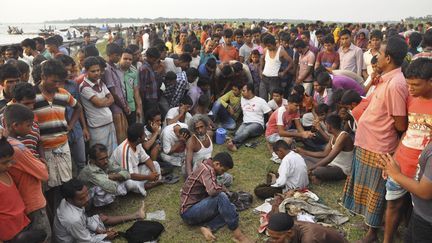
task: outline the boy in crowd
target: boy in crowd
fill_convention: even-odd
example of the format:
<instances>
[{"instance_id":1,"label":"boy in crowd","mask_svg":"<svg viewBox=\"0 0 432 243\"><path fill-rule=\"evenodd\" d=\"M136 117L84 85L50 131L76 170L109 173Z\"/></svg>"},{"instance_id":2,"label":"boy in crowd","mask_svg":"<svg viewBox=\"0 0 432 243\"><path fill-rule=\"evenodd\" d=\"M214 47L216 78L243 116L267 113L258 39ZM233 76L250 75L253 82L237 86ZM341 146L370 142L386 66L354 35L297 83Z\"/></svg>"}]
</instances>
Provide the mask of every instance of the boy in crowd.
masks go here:
<instances>
[{"instance_id":1,"label":"boy in crowd","mask_svg":"<svg viewBox=\"0 0 432 243\"><path fill-rule=\"evenodd\" d=\"M161 136L162 144L162 148L161 159L165 162L170 163L171 165L180 167L183 163L185 158L185 152L187 140L190 138L190 134L187 124L181 123L174 123L167 126L162 130Z\"/></svg>"},{"instance_id":2,"label":"boy in crowd","mask_svg":"<svg viewBox=\"0 0 432 243\"><path fill-rule=\"evenodd\" d=\"M401 176L408 178L415 178L417 167L419 163L418 159L422 151L426 151L426 147L431 139L431 132L430 123L432 116L432 60L427 58L418 58L409 65L406 71L406 77L410 95L408 99L408 129L402 138L394 155L394 158L399 164ZM407 188L398 182L391 176L387 178L386 187L386 195L387 205L386 209L384 242L391 242L394 234L397 229L400 219L402 213L406 207Z\"/></svg>"},{"instance_id":3,"label":"boy in crowd","mask_svg":"<svg viewBox=\"0 0 432 243\"><path fill-rule=\"evenodd\" d=\"M0 113L3 113L4 108L6 107L7 103L11 101L13 97L12 92L15 86L19 81L20 83L20 78L21 74L16 66L12 64L5 64L0 66L0 86L3 90L0 90Z\"/></svg>"},{"instance_id":4,"label":"boy in crowd","mask_svg":"<svg viewBox=\"0 0 432 243\"><path fill-rule=\"evenodd\" d=\"M288 103L287 99L283 98L284 92L282 88L276 88L271 92L272 98L268 103L269 107L274 111L280 107L287 105Z\"/></svg>"},{"instance_id":5,"label":"boy in crowd","mask_svg":"<svg viewBox=\"0 0 432 243\"><path fill-rule=\"evenodd\" d=\"M264 115L271 115L272 111L265 100L259 97L255 96L253 84L249 83L243 86L242 91L241 106L243 114L243 122L237 130L235 134L234 138L227 141L227 146L230 151L236 151L238 147L242 145L248 138L256 137L264 133L265 122L264 121Z\"/></svg>"},{"instance_id":6,"label":"boy in crowd","mask_svg":"<svg viewBox=\"0 0 432 243\"><path fill-rule=\"evenodd\" d=\"M60 85L67 76L67 72L63 64L56 60L48 60L42 64L41 83L35 87L36 93L36 102L34 106L34 113L39 123L41 138L49 173L48 186L48 190L46 193L49 209L54 210L60 202L61 198L59 192L61 185L72 178L72 162L67 134L72 129L79 118L82 111L82 107L71 94L64 89L59 87ZM73 112L69 121L66 120L66 107L73 107Z\"/></svg>"},{"instance_id":7,"label":"boy in crowd","mask_svg":"<svg viewBox=\"0 0 432 243\"><path fill-rule=\"evenodd\" d=\"M288 103L285 105L279 108L270 116L265 133L266 139L268 143L270 151L272 152L272 160L281 163L276 153L273 152L271 145L280 140L284 140L290 143L295 142L291 139L296 138L302 138L306 139L311 137L314 135L309 131L304 131L304 130L300 122L299 107L302 101L300 96L296 95L291 95L288 99ZM294 123L296 130L290 131L289 130Z\"/></svg>"},{"instance_id":8,"label":"boy in crowd","mask_svg":"<svg viewBox=\"0 0 432 243\"><path fill-rule=\"evenodd\" d=\"M145 132L146 138L144 144L143 142L143 146L146 152L150 157L153 161L157 160L159 156L159 154L161 150L161 145L160 136L162 128L161 126L162 124L162 120L160 111L157 109L151 109L146 113Z\"/></svg>"},{"instance_id":9,"label":"boy in crowd","mask_svg":"<svg viewBox=\"0 0 432 243\"><path fill-rule=\"evenodd\" d=\"M375 30L370 33L370 41L369 47L371 48L367 51L363 53L363 59L364 63L363 68L363 76L364 80L368 79L372 74L374 72L373 67L372 58L378 55L382 41L383 41L383 33L379 30Z\"/></svg>"},{"instance_id":10,"label":"boy in crowd","mask_svg":"<svg viewBox=\"0 0 432 243\"><path fill-rule=\"evenodd\" d=\"M131 110L126 99L125 95L123 91L124 84L122 83L124 78L123 73L118 67L117 64L120 60L122 53L122 49L118 44L112 43L107 45L106 49L108 58L107 67L105 68L104 79L106 86L114 99L114 103L110 107L116 132L117 144L121 143L127 137L126 134L127 126L128 128L127 116L131 115Z\"/></svg>"},{"instance_id":11,"label":"boy in crowd","mask_svg":"<svg viewBox=\"0 0 432 243\"><path fill-rule=\"evenodd\" d=\"M273 150L278 156L282 161L279 167L278 172L278 176L272 173L268 174L271 179L267 184L258 185L254 190L255 195L260 199L264 199L272 197L276 194L285 192L291 189L303 189L307 187L309 183L307 167L305 162L303 158L297 153L293 151L293 146L282 140L279 140L273 144Z\"/></svg>"},{"instance_id":12,"label":"boy in crowd","mask_svg":"<svg viewBox=\"0 0 432 243\"><path fill-rule=\"evenodd\" d=\"M333 70L338 69L340 62L339 58L339 54L335 50L335 42L333 37L329 35L324 38L324 50L319 52L315 63L315 69L316 69L322 65L323 66L330 72Z\"/></svg>"},{"instance_id":13,"label":"boy in crowd","mask_svg":"<svg viewBox=\"0 0 432 243\"><path fill-rule=\"evenodd\" d=\"M124 183L123 182L131 178L131 177L128 171L122 168L109 159L106 146L99 144L95 144L90 148L88 157L89 157L88 163L81 171L77 179L81 180L88 187L92 204L97 207L107 205L112 203L117 195L126 195L127 191Z\"/></svg>"},{"instance_id":14,"label":"boy in crowd","mask_svg":"<svg viewBox=\"0 0 432 243\"><path fill-rule=\"evenodd\" d=\"M216 101L214 103L211 111L214 120L219 119L223 128L231 130L235 129L237 124L236 123L241 113L241 94L242 84L238 82L233 82L232 85L231 90L222 96Z\"/></svg>"},{"instance_id":15,"label":"boy in crowd","mask_svg":"<svg viewBox=\"0 0 432 243\"><path fill-rule=\"evenodd\" d=\"M225 225L232 231L234 237L237 242L246 243L251 242L241 231L239 227L239 216L234 206L230 201L225 193L227 191L225 187L218 184L215 177L222 175L229 170L233 168L234 164L232 158L227 152L217 154L211 159L206 160L195 169L186 180L181 191L181 200L180 215L184 222L189 225L201 225L200 230L206 240L211 241L217 240L213 233Z\"/></svg>"},{"instance_id":16,"label":"boy in crowd","mask_svg":"<svg viewBox=\"0 0 432 243\"><path fill-rule=\"evenodd\" d=\"M39 123L34 119L31 130L27 135L23 136L18 136L17 139L27 147L35 157L39 159L45 163L45 159L44 150L41 141L39 126ZM13 91L13 97L12 101L8 103L8 105L13 104L21 104L27 107L33 111L36 97L36 94L32 85L28 83L18 83L15 87ZM5 126L4 116L0 116L1 125Z\"/></svg>"},{"instance_id":17,"label":"boy in crowd","mask_svg":"<svg viewBox=\"0 0 432 243\"><path fill-rule=\"evenodd\" d=\"M328 133L332 136L324 151L313 152L300 148L296 149L298 153L305 157L306 162L308 160L307 156L318 159L318 161L312 163L308 166L311 176L311 182L318 184L322 181L344 180L350 174L354 145L353 140L346 131L341 130L342 119L336 114L332 114L326 117L326 124Z\"/></svg>"},{"instance_id":18,"label":"boy in crowd","mask_svg":"<svg viewBox=\"0 0 432 243\"><path fill-rule=\"evenodd\" d=\"M232 44L233 31L230 29L225 29L224 32L224 43L220 44L213 50L213 54L215 54L219 59L222 63L231 61L232 60L239 60L239 51Z\"/></svg>"},{"instance_id":19,"label":"boy in crowd","mask_svg":"<svg viewBox=\"0 0 432 243\"><path fill-rule=\"evenodd\" d=\"M190 109L192 105L193 105L192 100L189 96L184 96L180 102L180 106L171 108L166 115L165 119L165 124L168 125L179 122L187 124L192 117L192 116L189 112Z\"/></svg>"},{"instance_id":20,"label":"boy in crowd","mask_svg":"<svg viewBox=\"0 0 432 243\"><path fill-rule=\"evenodd\" d=\"M114 151L111 157L111 160L130 173L130 179L126 180L125 185L128 191L132 191L136 193L139 193L146 197L147 192L145 191L162 184L161 179L162 179L160 167L157 161L152 161L145 151L141 144L145 142L144 124L140 123L136 123L128 128L127 135L127 139L120 144Z\"/></svg>"},{"instance_id":21,"label":"boy in crowd","mask_svg":"<svg viewBox=\"0 0 432 243\"><path fill-rule=\"evenodd\" d=\"M338 49L340 60L340 69L343 70L351 71L355 73L360 76L362 75L363 63L363 53L362 49L356 46L352 43L351 30L345 29L340 32L340 48Z\"/></svg>"},{"instance_id":22,"label":"boy in crowd","mask_svg":"<svg viewBox=\"0 0 432 243\"><path fill-rule=\"evenodd\" d=\"M80 116L80 122L77 122L68 135L68 140L71 151L71 155L72 159L76 166L78 174L81 169L85 166L86 162L85 145L85 141L89 141L89 133L83 112ZM54 59L61 61L65 67L68 73L67 77L61 85L61 87L65 89L79 102L80 98L78 87L75 81L73 80L75 75L76 67L75 61L69 56L65 55L61 55L61 56ZM71 119L74 110L68 107L67 106L66 111L68 120Z\"/></svg>"},{"instance_id":23,"label":"boy in crowd","mask_svg":"<svg viewBox=\"0 0 432 243\"><path fill-rule=\"evenodd\" d=\"M252 33L251 29L246 29L244 32L244 44L240 47L239 52L239 60L241 63L245 63L248 59L249 60L250 53L258 46L252 42Z\"/></svg>"},{"instance_id":24,"label":"boy in crowd","mask_svg":"<svg viewBox=\"0 0 432 243\"><path fill-rule=\"evenodd\" d=\"M8 171L14 163L14 149L4 136L0 140L0 196L2 199L0 202L0 220L1 224L0 233L0 241L9 242L13 242L17 241L24 242L43 242L47 235L41 230L35 231L28 228L30 221L25 213L25 205L17 188Z\"/></svg>"},{"instance_id":25,"label":"boy in crowd","mask_svg":"<svg viewBox=\"0 0 432 243\"><path fill-rule=\"evenodd\" d=\"M112 113L109 107L113 104L114 99L105 84L100 80L101 76L101 69L99 60L95 57L87 57L84 62L84 66L86 70L86 76L79 87L81 100L85 111L87 124L88 124L90 136L90 146L99 143L107 146L109 156L111 155L113 150L117 147L117 142Z\"/></svg>"},{"instance_id":26,"label":"boy in crowd","mask_svg":"<svg viewBox=\"0 0 432 243\"><path fill-rule=\"evenodd\" d=\"M313 88L313 77L312 77L315 60L315 56L313 52L309 50L309 46L302 40L295 40L294 44L294 48L296 49L299 54L298 64L296 74L296 84L302 84L305 88L306 94L311 95Z\"/></svg>"},{"instance_id":27,"label":"boy in crowd","mask_svg":"<svg viewBox=\"0 0 432 243\"><path fill-rule=\"evenodd\" d=\"M130 49L126 48L122 53L119 63L119 68L123 74L123 81L124 89L126 97L126 100L130 109L130 113L131 114L127 115L128 125L134 124L137 120L140 121L143 119L142 109L141 98L139 91L138 82L138 70L132 65L134 52Z\"/></svg>"},{"instance_id":28,"label":"boy in crowd","mask_svg":"<svg viewBox=\"0 0 432 243\"><path fill-rule=\"evenodd\" d=\"M8 141L12 146L14 150L14 154L13 158L15 162L10 168L9 172L24 202L26 213L31 222L29 226L29 230L43 230L46 234L48 243L51 239L51 229L46 210L46 201L42 191L42 182L48 181L48 171L46 165L35 157L17 138L27 136L31 131L34 119L34 114L30 109L20 104L12 104L6 107L4 114L4 118L7 131L9 136Z\"/></svg>"}]
</instances>

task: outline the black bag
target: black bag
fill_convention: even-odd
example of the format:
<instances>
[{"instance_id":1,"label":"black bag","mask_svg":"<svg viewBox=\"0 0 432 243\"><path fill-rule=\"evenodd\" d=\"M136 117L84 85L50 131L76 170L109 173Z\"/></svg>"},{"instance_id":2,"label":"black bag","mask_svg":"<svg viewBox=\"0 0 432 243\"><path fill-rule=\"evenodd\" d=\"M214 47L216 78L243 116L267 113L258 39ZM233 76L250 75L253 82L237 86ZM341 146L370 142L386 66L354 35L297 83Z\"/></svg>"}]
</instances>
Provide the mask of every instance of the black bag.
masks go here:
<instances>
[{"instance_id":1,"label":"black bag","mask_svg":"<svg viewBox=\"0 0 432 243\"><path fill-rule=\"evenodd\" d=\"M251 207L253 201L253 197L250 193L241 191L237 192L231 192L227 193L231 203L233 203L236 207L237 211L242 211L247 209Z\"/></svg>"},{"instance_id":2,"label":"black bag","mask_svg":"<svg viewBox=\"0 0 432 243\"><path fill-rule=\"evenodd\" d=\"M119 232L119 236L120 235L126 239L127 239L128 243L140 243L149 241L153 241L159 238L159 237L164 230L164 226L160 223L155 221L136 221L130 228L125 231L127 232Z\"/></svg>"}]
</instances>

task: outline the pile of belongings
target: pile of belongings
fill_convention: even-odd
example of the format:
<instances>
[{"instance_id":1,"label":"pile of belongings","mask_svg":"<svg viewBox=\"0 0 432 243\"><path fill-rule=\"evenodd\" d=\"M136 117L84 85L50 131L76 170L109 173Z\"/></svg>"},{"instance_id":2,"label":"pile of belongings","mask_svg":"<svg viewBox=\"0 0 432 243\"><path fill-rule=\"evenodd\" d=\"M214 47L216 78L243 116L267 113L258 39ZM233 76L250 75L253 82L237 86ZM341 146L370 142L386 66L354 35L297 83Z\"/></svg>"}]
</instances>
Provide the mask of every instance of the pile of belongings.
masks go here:
<instances>
[{"instance_id":1,"label":"pile of belongings","mask_svg":"<svg viewBox=\"0 0 432 243\"><path fill-rule=\"evenodd\" d=\"M325 226L338 226L347 222L349 218L338 211L330 208L323 204L318 202L319 200L318 196L309 190L291 190L283 194L276 195L272 200L268 200L262 205L256 208L255 207L255 212L261 212L259 233L265 232L268 222L269 214L277 212L285 212L292 216L297 218L298 221L305 221L315 223L319 223ZM269 211L270 208L268 204L271 204L271 210Z\"/></svg>"}]
</instances>

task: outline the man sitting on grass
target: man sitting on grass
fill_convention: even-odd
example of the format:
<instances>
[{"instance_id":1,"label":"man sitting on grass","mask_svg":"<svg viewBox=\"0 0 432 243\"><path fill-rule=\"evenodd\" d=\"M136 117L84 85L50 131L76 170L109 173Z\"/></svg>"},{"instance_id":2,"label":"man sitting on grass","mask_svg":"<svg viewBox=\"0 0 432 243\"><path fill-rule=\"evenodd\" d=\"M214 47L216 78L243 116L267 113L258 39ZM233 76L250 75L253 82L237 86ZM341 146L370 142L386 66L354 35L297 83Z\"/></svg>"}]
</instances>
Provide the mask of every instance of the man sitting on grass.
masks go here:
<instances>
[{"instance_id":1,"label":"man sitting on grass","mask_svg":"<svg viewBox=\"0 0 432 243\"><path fill-rule=\"evenodd\" d=\"M326 123L327 129L331 136L330 140L323 151L313 152L300 148L296 150L307 160L306 156L319 159L318 161L308 166L311 174L311 179L313 183L320 183L320 181L331 181L344 180L350 174L353 155L354 143L349 134L341 129L342 120L337 114L332 114L326 117Z\"/></svg>"},{"instance_id":2,"label":"man sitting on grass","mask_svg":"<svg viewBox=\"0 0 432 243\"><path fill-rule=\"evenodd\" d=\"M152 161L149 155L145 151L142 145L145 141L144 125L141 123L136 123L128 127L127 132L127 139L125 140L116 148L111 156L111 160L130 173L131 177L125 184L128 191L132 191L146 196L146 190L162 184L161 170L158 162Z\"/></svg>"},{"instance_id":3,"label":"man sitting on grass","mask_svg":"<svg viewBox=\"0 0 432 243\"><path fill-rule=\"evenodd\" d=\"M54 233L54 242L105 242L102 240L112 240L119 234L114 230L105 227L105 225L114 225L134 220L142 220L146 216L144 202L138 211L129 215L121 216L109 216L102 214L96 214L91 217L87 217L85 213L85 208L89 202L89 195L87 187L80 181L76 179L72 179L61 186L61 193L64 198L60 204L56 211L56 215L54 219L53 229Z\"/></svg>"},{"instance_id":4,"label":"man sitting on grass","mask_svg":"<svg viewBox=\"0 0 432 243\"><path fill-rule=\"evenodd\" d=\"M121 195L126 195L127 191L123 182L131 178L130 173L108 159L108 150L106 146L101 144L95 144L90 149L88 157L89 157L89 162L80 172L78 179L79 179L88 186L93 204L95 207L108 205L113 202L116 196Z\"/></svg>"},{"instance_id":5,"label":"man sitting on grass","mask_svg":"<svg viewBox=\"0 0 432 243\"><path fill-rule=\"evenodd\" d=\"M251 242L241 231L239 227L239 216L234 205L230 201L228 197L225 193L227 191L225 187L218 184L216 180L217 175L223 174L234 166L232 158L228 153L224 152L216 155L211 159L206 160L199 165L189 176L185 182L181 191L181 198L180 215L184 222L190 225L201 225L200 229L206 240L211 241L217 240L213 233L225 225L231 230L236 241L241 242Z\"/></svg>"},{"instance_id":6,"label":"man sitting on grass","mask_svg":"<svg viewBox=\"0 0 432 243\"><path fill-rule=\"evenodd\" d=\"M293 151L292 144L287 144L284 140L280 140L273 144L273 150L279 157L283 161L279 167L278 172L279 176L277 177L274 173L269 173L269 177L271 177L271 183L270 181L265 184L258 185L254 190L255 194L258 198L264 199L272 197L276 194L279 193L285 192L291 189L301 189L306 188L309 183L306 165L304 159L300 155Z\"/></svg>"}]
</instances>

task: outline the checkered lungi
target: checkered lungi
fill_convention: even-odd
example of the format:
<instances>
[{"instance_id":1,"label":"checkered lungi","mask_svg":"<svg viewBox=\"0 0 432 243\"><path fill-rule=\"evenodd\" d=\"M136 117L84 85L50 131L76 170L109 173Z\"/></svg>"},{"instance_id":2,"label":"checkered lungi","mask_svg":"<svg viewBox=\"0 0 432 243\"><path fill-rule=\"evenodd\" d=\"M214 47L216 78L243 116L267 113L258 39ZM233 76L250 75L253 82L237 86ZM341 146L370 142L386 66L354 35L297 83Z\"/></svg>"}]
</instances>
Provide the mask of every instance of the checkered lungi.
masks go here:
<instances>
[{"instance_id":1,"label":"checkered lungi","mask_svg":"<svg viewBox=\"0 0 432 243\"><path fill-rule=\"evenodd\" d=\"M382 222L382 218L385 211L385 203L386 205L385 196L386 192L385 185L386 181L382 177L382 169L379 168L380 163L381 165L379 154L364 149L356 146L355 149L355 153L353 160L352 171L345 184L343 200L343 205L349 210L357 214L363 215L365 218L365 223L372 227L380 227Z\"/></svg>"}]
</instances>

